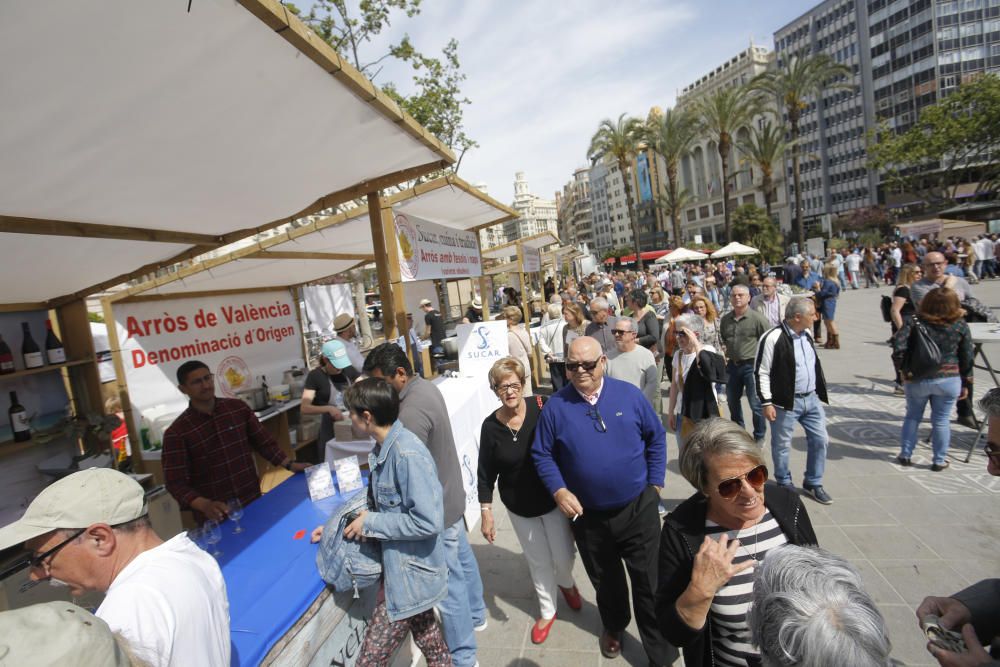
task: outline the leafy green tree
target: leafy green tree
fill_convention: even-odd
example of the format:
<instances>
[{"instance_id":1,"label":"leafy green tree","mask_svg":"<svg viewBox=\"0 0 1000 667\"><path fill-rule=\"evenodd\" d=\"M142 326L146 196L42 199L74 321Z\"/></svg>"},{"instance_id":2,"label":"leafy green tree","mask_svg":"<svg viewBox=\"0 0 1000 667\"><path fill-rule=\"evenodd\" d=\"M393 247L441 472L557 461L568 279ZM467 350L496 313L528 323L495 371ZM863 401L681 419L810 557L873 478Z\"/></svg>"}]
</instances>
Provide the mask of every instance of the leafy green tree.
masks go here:
<instances>
[{"instance_id":1,"label":"leafy green tree","mask_svg":"<svg viewBox=\"0 0 1000 667\"><path fill-rule=\"evenodd\" d=\"M783 159L788 145L784 137L784 131L773 124L770 120L766 120L759 126L753 125L746 139L737 142L737 146L743 156L742 162L749 164L751 168L756 167L761 173L761 184L759 188L763 195L765 203L765 209L769 219L772 214L772 202L775 194L774 177L774 169L777 164L779 171L783 169Z\"/></svg>"},{"instance_id":2,"label":"leafy green tree","mask_svg":"<svg viewBox=\"0 0 1000 667\"><path fill-rule=\"evenodd\" d=\"M643 262L641 254L638 220L634 210L631 186L631 167L644 137L643 123L639 120L622 113L616 121L609 119L602 120L597 130L591 139L587 155L593 160L606 156L614 160L620 172L626 197L627 213L632 231L638 270L643 270Z\"/></svg>"},{"instance_id":3,"label":"leafy green tree","mask_svg":"<svg viewBox=\"0 0 1000 667\"><path fill-rule=\"evenodd\" d=\"M801 115L808 106L807 98L812 97L819 99L825 89L832 88L852 89L853 85L842 80L853 73L850 68L835 61L824 53L807 57L783 56L777 62L777 66L758 75L748 84L751 88L772 96L777 103L779 112L783 111L788 125L792 155L794 199L794 227L800 248L806 247L802 217L802 202L800 182L800 149L799 140Z\"/></svg>"},{"instance_id":4,"label":"leafy green tree","mask_svg":"<svg viewBox=\"0 0 1000 667\"><path fill-rule=\"evenodd\" d=\"M699 100L696 107L701 131L714 139L717 145L721 169L725 234L728 241L734 240L729 205L730 182L729 184L730 168L729 160L734 136L741 127L750 126L755 115L762 111L761 99L745 87L740 86L720 89L708 96Z\"/></svg>"},{"instance_id":5,"label":"leafy green tree","mask_svg":"<svg viewBox=\"0 0 1000 667\"><path fill-rule=\"evenodd\" d=\"M664 192L657 195L655 203L666 215L670 216L673 224L673 243L675 248L682 246L682 237L680 225L680 216L683 210L694 201L693 195L686 189L671 188L668 182L668 186Z\"/></svg>"},{"instance_id":6,"label":"leafy green tree","mask_svg":"<svg viewBox=\"0 0 1000 667\"><path fill-rule=\"evenodd\" d=\"M770 262L780 261L785 243L778 227L764 209L752 204L745 204L736 208L733 214L733 232L735 240L758 249L763 257Z\"/></svg>"},{"instance_id":7,"label":"leafy green tree","mask_svg":"<svg viewBox=\"0 0 1000 667\"><path fill-rule=\"evenodd\" d=\"M680 216L683 209L693 198L686 190L679 191L678 166L690 149L697 135L697 120L689 111L668 108L662 115L651 117L645 129L647 141L654 152L663 158L666 166L666 192L657 196L657 204L671 219L674 245L679 246L681 242L681 225Z\"/></svg>"},{"instance_id":8,"label":"leafy green tree","mask_svg":"<svg viewBox=\"0 0 1000 667\"><path fill-rule=\"evenodd\" d=\"M458 56L458 43L452 38L444 48L440 58L426 56L416 49L408 35L389 45L384 53L370 54L373 39L390 26L397 16L412 18L420 13L421 0L359 0L355 3L348 0L313 0L307 14L291 3L285 4L342 56L352 63L360 72L373 81L379 76L387 60L392 59L410 64L414 72L412 79L414 93L404 96L394 82L383 84L383 90L417 121L455 152L459 157L452 169L457 172L466 151L479 145L464 132L463 111L472 102L461 93L461 85L466 77L461 71Z\"/></svg>"},{"instance_id":9,"label":"leafy green tree","mask_svg":"<svg viewBox=\"0 0 1000 667\"><path fill-rule=\"evenodd\" d=\"M958 184L979 182L978 192L995 192L1000 185L1000 158L997 153L1000 142L1000 79L995 75L986 75L963 84L952 94L935 104L924 108L915 124L902 134L895 134L884 125L872 139L868 148L871 165L880 171L883 182L896 191L916 195L932 206L953 205L959 193Z\"/></svg>"}]
</instances>

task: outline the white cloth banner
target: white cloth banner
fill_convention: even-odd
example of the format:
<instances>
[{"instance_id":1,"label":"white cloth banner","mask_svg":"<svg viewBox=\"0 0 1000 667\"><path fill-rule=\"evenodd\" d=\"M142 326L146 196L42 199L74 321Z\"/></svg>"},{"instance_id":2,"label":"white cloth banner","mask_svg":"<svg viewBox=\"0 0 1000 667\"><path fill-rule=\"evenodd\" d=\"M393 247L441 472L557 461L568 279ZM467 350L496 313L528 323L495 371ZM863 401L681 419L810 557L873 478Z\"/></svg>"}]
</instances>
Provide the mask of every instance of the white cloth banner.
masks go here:
<instances>
[{"instance_id":1,"label":"white cloth banner","mask_svg":"<svg viewBox=\"0 0 1000 667\"><path fill-rule=\"evenodd\" d=\"M540 271L541 267L540 249L528 247L522 247L522 271L526 273L535 273Z\"/></svg>"},{"instance_id":2,"label":"white cloth banner","mask_svg":"<svg viewBox=\"0 0 1000 667\"><path fill-rule=\"evenodd\" d=\"M162 432L187 405L187 399L177 388L176 369L189 360L203 361L215 376L216 396L235 397L238 391L258 386L263 375L271 386L281 383L283 372L293 364L303 367L300 329L291 295L283 290L234 295L114 304L115 323L132 409L143 423L141 438L133 438L133 442L140 442L142 459L159 459L162 445Z\"/></svg>"},{"instance_id":3,"label":"white cloth banner","mask_svg":"<svg viewBox=\"0 0 1000 667\"><path fill-rule=\"evenodd\" d=\"M487 378L490 367L499 359L508 356L509 352L506 320L502 321L491 321L473 324L461 324L456 326L459 371L463 377Z\"/></svg>"},{"instance_id":4,"label":"white cloth banner","mask_svg":"<svg viewBox=\"0 0 1000 667\"><path fill-rule=\"evenodd\" d=\"M351 284L329 284L331 285L307 286L302 289L307 321L309 330L313 332L324 332L333 333L332 322L338 314L345 313L355 316L355 306Z\"/></svg>"},{"instance_id":5,"label":"white cloth banner","mask_svg":"<svg viewBox=\"0 0 1000 667\"><path fill-rule=\"evenodd\" d=\"M482 270L477 240L475 232L452 229L408 214L396 213L395 226L402 282L433 279L447 279L461 277L474 277L482 275Z\"/></svg>"}]
</instances>

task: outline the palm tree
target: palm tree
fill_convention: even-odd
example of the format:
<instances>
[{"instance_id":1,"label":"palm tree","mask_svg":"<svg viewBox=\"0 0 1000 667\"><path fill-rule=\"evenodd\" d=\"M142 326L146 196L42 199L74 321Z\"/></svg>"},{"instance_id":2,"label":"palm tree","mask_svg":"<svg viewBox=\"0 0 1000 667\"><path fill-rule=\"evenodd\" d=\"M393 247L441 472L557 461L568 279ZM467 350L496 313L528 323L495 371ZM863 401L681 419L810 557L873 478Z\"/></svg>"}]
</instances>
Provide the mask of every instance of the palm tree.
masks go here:
<instances>
[{"instance_id":1,"label":"palm tree","mask_svg":"<svg viewBox=\"0 0 1000 667\"><path fill-rule=\"evenodd\" d=\"M680 216L682 209L691 199L690 193L678 191L678 167L681 160L688 152L696 137L697 129L695 119L690 112L674 109L668 109L662 115L651 118L646 130L648 143L654 152L665 160L667 181L666 194L658 196L658 204L664 212L670 215L673 231L674 243L679 246L681 237ZM679 205L683 193L688 199ZM669 202L668 206L662 203Z\"/></svg>"},{"instance_id":2,"label":"palm tree","mask_svg":"<svg viewBox=\"0 0 1000 667\"><path fill-rule=\"evenodd\" d=\"M839 79L852 75L852 70L845 65L838 63L824 53L807 57L792 56L778 59L776 67L758 75L748 84L752 89L769 94L776 99L779 110L784 112L788 125L792 155L794 199L794 220L799 247L804 248L805 238L802 216L802 208L800 184L799 149L799 123L802 113L808 106L805 98L811 95L818 99L826 88L853 88L853 85Z\"/></svg>"},{"instance_id":3,"label":"palm tree","mask_svg":"<svg viewBox=\"0 0 1000 667\"><path fill-rule=\"evenodd\" d=\"M773 172L775 164L783 169L783 156L788 147L783 130L779 127L774 125L770 120L766 120L759 127L754 125L746 139L737 141L737 147L744 156L743 161L760 170L762 175L762 181L760 189L763 194L768 220L772 214L771 205L775 189L774 185Z\"/></svg>"},{"instance_id":4,"label":"palm tree","mask_svg":"<svg viewBox=\"0 0 1000 667\"><path fill-rule=\"evenodd\" d=\"M695 199L689 190L685 189L678 190L675 183L673 187L668 186L664 193L658 195L656 199L656 204L663 212L671 217L674 236L674 247L681 247L680 216L683 210Z\"/></svg>"},{"instance_id":5,"label":"palm tree","mask_svg":"<svg viewBox=\"0 0 1000 667\"><path fill-rule=\"evenodd\" d=\"M724 217L726 240L732 242L731 215L729 208L729 158L735 133L742 127L752 125L753 117L762 111L761 99L745 87L739 86L720 89L699 101L696 108L699 118L701 131L716 140L721 166Z\"/></svg>"},{"instance_id":6,"label":"palm tree","mask_svg":"<svg viewBox=\"0 0 1000 667\"><path fill-rule=\"evenodd\" d=\"M640 245L638 221L633 209L633 201L631 189L631 165L636 156L643 137L642 121L622 113L616 121L609 119L602 120L596 132L591 139L588 154L591 161L605 155L611 157L616 163L621 175L626 198L627 212L632 230L638 271L643 270Z\"/></svg>"}]
</instances>

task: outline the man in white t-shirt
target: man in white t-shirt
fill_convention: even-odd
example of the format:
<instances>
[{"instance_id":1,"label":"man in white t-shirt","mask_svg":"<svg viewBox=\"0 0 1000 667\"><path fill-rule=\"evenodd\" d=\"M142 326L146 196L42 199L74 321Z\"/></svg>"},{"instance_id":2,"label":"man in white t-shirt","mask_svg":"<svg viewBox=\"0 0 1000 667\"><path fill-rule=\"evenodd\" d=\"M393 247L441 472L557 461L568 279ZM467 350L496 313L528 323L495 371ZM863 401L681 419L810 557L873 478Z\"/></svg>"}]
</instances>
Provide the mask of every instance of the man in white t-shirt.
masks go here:
<instances>
[{"instance_id":1,"label":"man in white t-shirt","mask_svg":"<svg viewBox=\"0 0 1000 667\"><path fill-rule=\"evenodd\" d=\"M154 532L149 521L142 487L128 476L111 469L94 468L74 473L50 485L30 504L21 519L0 529L0 551L22 543L32 553L30 579L68 586L74 596L93 591L105 593L105 598L96 613L113 631L122 635L139 658L156 667L177 667L198 665L226 667L230 662L229 608L225 584L218 563L182 533L165 542Z\"/></svg>"}]
</instances>

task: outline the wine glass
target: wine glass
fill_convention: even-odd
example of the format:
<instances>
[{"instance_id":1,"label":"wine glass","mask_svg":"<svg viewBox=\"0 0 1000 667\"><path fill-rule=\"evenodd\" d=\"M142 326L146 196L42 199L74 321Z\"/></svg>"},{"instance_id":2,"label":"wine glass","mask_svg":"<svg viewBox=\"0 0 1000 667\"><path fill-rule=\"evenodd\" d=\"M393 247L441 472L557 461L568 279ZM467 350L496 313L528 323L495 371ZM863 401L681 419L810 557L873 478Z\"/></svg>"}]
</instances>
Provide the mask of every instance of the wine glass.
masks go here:
<instances>
[{"instance_id":1,"label":"wine glass","mask_svg":"<svg viewBox=\"0 0 1000 667\"><path fill-rule=\"evenodd\" d=\"M216 558L220 557L223 553L215 546L222 540L222 532L219 523L215 521L207 521L202 528L202 533L204 540L212 550L210 554Z\"/></svg>"},{"instance_id":2,"label":"wine glass","mask_svg":"<svg viewBox=\"0 0 1000 667\"><path fill-rule=\"evenodd\" d=\"M244 529L241 526L239 522L243 515L243 508L242 504L238 498L232 498L227 503L227 511L228 517L232 519L236 524L234 534L242 533Z\"/></svg>"}]
</instances>

